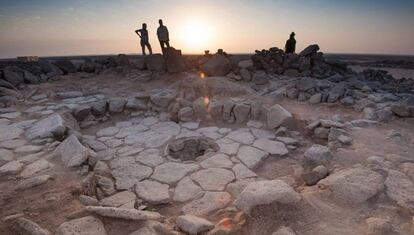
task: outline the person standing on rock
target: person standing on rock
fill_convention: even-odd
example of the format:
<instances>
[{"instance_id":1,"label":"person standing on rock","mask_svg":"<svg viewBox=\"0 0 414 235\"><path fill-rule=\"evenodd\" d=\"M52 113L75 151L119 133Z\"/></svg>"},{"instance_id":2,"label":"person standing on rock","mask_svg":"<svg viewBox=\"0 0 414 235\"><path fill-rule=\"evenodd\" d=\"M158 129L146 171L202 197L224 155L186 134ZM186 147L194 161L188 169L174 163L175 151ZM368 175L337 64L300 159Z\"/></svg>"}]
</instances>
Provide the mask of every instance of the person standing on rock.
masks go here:
<instances>
[{"instance_id":1,"label":"person standing on rock","mask_svg":"<svg viewBox=\"0 0 414 235\"><path fill-rule=\"evenodd\" d=\"M285 49L285 53L295 53L296 45L295 34L293 31L290 35L290 37L286 42Z\"/></svg>"},{"instance_id":2,"label":"person standing on rock","mask_svg":"<svg viewBox=\"0 0 414 235\"><path fill-rule=\"evenodd\" d=\"M169 40L169 33L167 27L163 25L163 23L162 19L159 19L159 25L160 25L157 30L157 35L161 46L162 52L164 55L165 53L165 48L169 48L170 47Z\"/></svg>"},{"instance_id":3,"label":"person standing on rock","mask_svg":"<svg viewBox=\"0 0 414 235\"><path fill-rule=\"evenodd\" d=\"M148 48L150 56L152 54L152 50L151 46L149 42L149 37L146 23L143 23L142 25L142 29L139 29L134 32L141 38L140 45L141 43L142 53L145 57L146 54L145 49L146 46Z\"/></svg>"}]
</instances>

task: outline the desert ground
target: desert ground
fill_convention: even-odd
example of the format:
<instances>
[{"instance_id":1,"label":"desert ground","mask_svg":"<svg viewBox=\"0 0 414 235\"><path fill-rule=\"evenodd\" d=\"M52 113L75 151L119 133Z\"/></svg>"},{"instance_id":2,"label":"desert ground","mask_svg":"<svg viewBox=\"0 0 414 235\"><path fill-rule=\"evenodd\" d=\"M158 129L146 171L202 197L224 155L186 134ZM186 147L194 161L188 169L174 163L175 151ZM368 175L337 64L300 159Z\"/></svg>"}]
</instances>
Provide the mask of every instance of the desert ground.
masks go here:
<instances>
[{"instance_id":1,"label":"desert ground","mask_svg":"<svg viewBox=\"0 0 414 235\"><path fill-rule=\"evenodd\" d=\"M1 61L0 158L0 234L116 235L161 234L244 234L248 235L325 234L414 234L414 67L396 63L367 63L358 57L341 61L326 57L313 45L298 54L285 54L277 48L259 51L252 55L230 55L219 53L214 55L184 56L174 51L166 55L89 57L36 59L32 61ZM390 70L399 70L400 76Z\"/></svg>"}]
</instances>

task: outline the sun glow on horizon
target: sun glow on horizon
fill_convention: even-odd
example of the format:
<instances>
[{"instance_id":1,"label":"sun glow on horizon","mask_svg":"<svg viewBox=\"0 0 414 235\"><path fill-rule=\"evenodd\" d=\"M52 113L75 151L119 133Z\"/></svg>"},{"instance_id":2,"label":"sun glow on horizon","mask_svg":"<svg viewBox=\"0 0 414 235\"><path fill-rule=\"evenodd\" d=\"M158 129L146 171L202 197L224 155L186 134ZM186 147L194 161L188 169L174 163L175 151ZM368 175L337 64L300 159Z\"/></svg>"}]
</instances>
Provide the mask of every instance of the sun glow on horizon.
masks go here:
<instances>
[{"instance_id":1,"label":"sun glow on horizon","mask_svg":"<svg viewBox=\"0 0 414 235\"><path fill-rule=\"evenodd\" d=\"M211 26L204 21L198 20L189 20L184 23L180 35L182 40L190 50L193 50L202 51L207 48L211 38Z\"/></svg>"}]
</instances>

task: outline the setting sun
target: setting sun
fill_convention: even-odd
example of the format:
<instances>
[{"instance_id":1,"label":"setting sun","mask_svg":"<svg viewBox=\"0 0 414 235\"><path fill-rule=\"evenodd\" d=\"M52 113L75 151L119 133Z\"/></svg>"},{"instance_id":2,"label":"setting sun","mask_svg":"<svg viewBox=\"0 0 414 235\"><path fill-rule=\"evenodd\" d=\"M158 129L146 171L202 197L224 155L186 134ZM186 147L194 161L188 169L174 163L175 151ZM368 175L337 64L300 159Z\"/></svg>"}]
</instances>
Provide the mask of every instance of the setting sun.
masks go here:
<instances>
[{"instance_id":1,"label":"setting sun","mask_svg":"<svg viewBox=\"0 0 414 235\"><path fill-rule=\"evenodd\" d=\"M211 30L208 24L204 22L200 21L193 21L185 23L185 24L182 28L181 36L183 40L187 45L189 48L193 49L202 50L206 49L206 47L210 39Z\"/></svg>"}]
</instances>

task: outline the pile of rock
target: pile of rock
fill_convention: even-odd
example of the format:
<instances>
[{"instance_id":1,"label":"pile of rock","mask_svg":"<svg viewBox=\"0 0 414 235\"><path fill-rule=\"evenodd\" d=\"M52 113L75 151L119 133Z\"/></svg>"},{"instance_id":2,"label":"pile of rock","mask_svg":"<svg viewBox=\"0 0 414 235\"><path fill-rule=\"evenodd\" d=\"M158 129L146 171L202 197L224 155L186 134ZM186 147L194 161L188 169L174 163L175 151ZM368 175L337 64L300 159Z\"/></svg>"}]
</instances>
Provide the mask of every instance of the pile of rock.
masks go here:
<instances>
[{"instance_id":1,"label":"pile of rock","mask_svg":"<svg viewBox=\"0 0 414 235\"><path fill-rule=\"evenodd\" d=\"M269 73L281 74L293 77L300 76L310 76L318 78L324 78L329 76L333 74L332 68L325 60L322 52L318 52L320 47L317 45L310 45L298 54L287 54L282 50L276 47L273 47L268 50L256 51L256 54L252 58L254 65L257 70L264 70Z\"/></svg>"}]
</instances>

